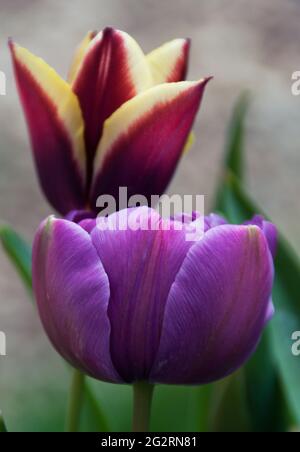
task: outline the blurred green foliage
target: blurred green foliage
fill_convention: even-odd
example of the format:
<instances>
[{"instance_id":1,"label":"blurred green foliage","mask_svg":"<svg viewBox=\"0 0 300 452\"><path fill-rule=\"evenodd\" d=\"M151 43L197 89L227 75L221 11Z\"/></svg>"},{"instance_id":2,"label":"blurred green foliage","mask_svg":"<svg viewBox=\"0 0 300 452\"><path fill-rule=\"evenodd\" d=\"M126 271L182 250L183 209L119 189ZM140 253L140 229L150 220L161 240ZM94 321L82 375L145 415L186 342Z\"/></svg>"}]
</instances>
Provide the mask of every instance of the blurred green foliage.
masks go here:
<instances>
[{"instance_id":1,"label":"blurred green foliage","mask_svg":"<svg viewBox=\"0 0 300 452\"><path fill-rule=\"evenodd\" d=\"M2 415L0 411L0 432L2 433L7 432L6 426Z\"/></svg>"},{"instance_id":2,"label":"blurred green foliage","mask_svg":"<svg viewBox=\"0 0 300 452\"><path fill-rule=\"evenodd\" d=\"M286 430L290 423L300 423L300 360L293 356L291 350L291 334L299 328L300 316L300 307L298 296L298 289L300 278L300 264L298 258L283 236L279 234L278 246L275 264L276 269L273 296L276 312L274 318L265 332L263 339L256 353L243 370L246 381L245 391L252 420L251 430L274 431ZM231 223L240 223L250 219L253 215L261 213L267 218L266 214L251 200L244 187L244 171L241 165L243 161L245 122L249 97L243 94L235 108L229 130L228 144L225 155L223 175L217 196L216 205L216 210L224 214Z\"/></svg>"}]
</instances>

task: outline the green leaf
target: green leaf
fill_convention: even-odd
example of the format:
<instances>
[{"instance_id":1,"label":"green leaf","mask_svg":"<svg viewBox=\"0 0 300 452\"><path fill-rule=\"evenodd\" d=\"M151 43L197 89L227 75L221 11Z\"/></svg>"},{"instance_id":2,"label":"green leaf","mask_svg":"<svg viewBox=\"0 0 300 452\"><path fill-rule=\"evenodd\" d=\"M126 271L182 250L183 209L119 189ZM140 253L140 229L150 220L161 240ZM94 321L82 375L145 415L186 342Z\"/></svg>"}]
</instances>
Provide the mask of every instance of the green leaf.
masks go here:
<instances>
[{"instance_id":1,"label":"green leaf","mask_svg":"<svg viewBox=\"0 0 300 452\"><path fill-rule=\"evenodd\" d=\"M31 271L31 248L24 240L21 236L14 231L11 227L7 226L0 226L0 240L4 249L10 260L16 269L20 276L27 289L27 290L31 291L32 284Z\"/></svg>"},{"instance_id":2,"label":"green leaf","mask_svg":"<svg viewBox=\"0 0 300 452\"><path fill-rule=\"evenodd\" d=\"M270 325L265 332L258 348L256 352L246 365L244 371L246 386L246 393L249 412L251 416L252 426L252 430L256 432L271 432L286 431L290 424L289 413L283 391L281 381L277 367L271 351Z\"/></svg>"},{"instance_id":3,"label":"green leaf","mask_svg":"<svg viewBox=\"0 0 300 452\"><path fill-rule=\"evenodd\" d=\"M151 431L158 432L195 432L208 430L208 419L207 414L210 402L212 386L195 387L166 385L157 385L155 389L153 403L151 421Z\"/></svg>"},{"instance_id":4,"label":"green leaf","mask_svg":"<svg viewBox=\"0 0 300 452\"><path fill-rule=\"evenodd\" d=\"M229 169L242 181L244 174L244 154L243 152L245 140L245 121L247 113L248 113L250 97L249 93L243 93L238 100L234 109L228 131L227 143L225 155L225 167Z\"/></svg>"},{"instance_id":5,"label":"green leaf","mask_svg":"<svg viewBox=\"0 0 300 452\"><path fill-rule=\"evenodd\" d=\"M277 254L275 262L276 269L273 296L276 312L275 316L270 324L270 339L272 347L273 355L283 386L284 391L288 399L290 408L294 417L295 422L300 423L300 358L292 355L291 348L292 344L291 337L293 332L300 329L300 309L299 296L300 264L299 259L291 247L283 236L279 233ZM239 221L251 218L256 213L260 213L267 217L254 203L247 194L233 174L228 173L225 182L226 190L231 196L227 198L234 207L231 211L231 222ZM226 215L226 202L222 209Z\"/></svg>"},{"instance_id":6,"label":"green leaf","mask_svg":"<svg viewBox=\"0 0 300 452\"><path fill-rule=\"evenodd\" d=\"M208 432L210 429L210 420L208 415L212 401L213 393L213 384L197 387L191 389L187 419L188 430L192 432Z\"/></svg>"},{"instance_id":7,"label":"green leaf","mask_svg":"<svg viewBox=\"0 0 300 452\"><path fill-rule=\"evenodd\" d=\"M224 156L225 154L223 167L225 171L225 175L229 171L235 175L240 180L244 180L244 151L243 153L245 138L245 121L249 106L250 97L249 93L245 92L239 98L234 108L228 129L227 136L227 141ZM230 206L230 193L227 193L225 185L225 188L222 180L217 192L217 197L215 205L216 210L221 210L221 207L226 203L228 209L234 208L234 206Z\"/></svg>"},{"instance_id":8,"label":"green leaf","mask_svg":"<svg viewBox=\"0 0 300 452\"><path fill-rule=\"evenodd\" d=\"M118 432L125 432L131 430L132 414L132 389L131 385L124 385L114 384L97 381L91 378L87 378L88 383L97 402L105 414L105 423L108 427L103 427L103 431Z\"/></svg>"},{"instance_id":9,"label":"green leaf","mask_svg":"<svg viewBox=\"0 0 300 452\"><path fill-rule=\"evenodd\" d=\"M109 432L110 430L106 416L102 410L100 404L97 400L95 396L94 391L89 382L86 378L85 384L83 405L81 415L81 424L80 431L85 432Z\"/></svg>"},{"instance_id":10,"label":"green leaf","mask_svg":"<svg viewBox=\"0 0 300 452\"><path fill-rule=\"evenodd\" d=\"M214 395L209 416L210 420L210 431L215 432L248 432L252 430L250 415L246 394L246 383L243 371L240 371L223 380L214 384Z\"/></svg>"},{"instance_id":11,"label":"green leaf","mask_svg":"<svg viewBox=\"0 0 300 452\"><path fill-rule=\"evenodd\" d=\"M1 433L6 432L7 432L6 426L1 412L0 413L0 431Z\"/></svg>"}]
</instances>

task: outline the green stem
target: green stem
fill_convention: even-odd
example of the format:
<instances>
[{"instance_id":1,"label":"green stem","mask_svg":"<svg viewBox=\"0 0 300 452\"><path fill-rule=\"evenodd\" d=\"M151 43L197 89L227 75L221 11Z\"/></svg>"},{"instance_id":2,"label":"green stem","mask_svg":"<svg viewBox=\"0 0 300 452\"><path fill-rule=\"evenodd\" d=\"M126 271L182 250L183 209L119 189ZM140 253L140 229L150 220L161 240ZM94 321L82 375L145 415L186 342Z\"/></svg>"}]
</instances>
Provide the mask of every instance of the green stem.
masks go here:
<instances>
[{"instance_id":1,"label":"green stem","mask_svg":"<svg viewBox=\"0 0 300 452\"><path fill-rule=\"evenodd\" d=\"M66 432L78 432L80 423L80 417L83 399L84 385L84 378L85 380L84 374L77 370L74 370L73 373L71 385L70 390L68 408L66 420Z\"/></svg>"},{"instance_id":2,"label":"green stem","mask_svg":"<svg viewBox=\"0 0 300 452\"><path fill-rule=\"evenodd\" d=\"M144 382L138 382L133 385L133 401L134 399L133 408L133 415L132 432L148 432L149 430L150 418L152 401L154 386L151 384Z\"/></svg>"}]
</instances>

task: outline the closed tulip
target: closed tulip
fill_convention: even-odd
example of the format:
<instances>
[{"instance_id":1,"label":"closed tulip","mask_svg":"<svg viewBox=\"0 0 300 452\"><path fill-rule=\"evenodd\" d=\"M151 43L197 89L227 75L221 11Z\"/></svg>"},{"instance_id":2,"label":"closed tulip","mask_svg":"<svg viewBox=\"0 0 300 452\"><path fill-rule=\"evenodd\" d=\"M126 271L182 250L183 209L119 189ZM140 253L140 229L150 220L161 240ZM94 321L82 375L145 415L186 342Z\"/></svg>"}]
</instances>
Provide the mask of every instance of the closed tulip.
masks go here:
<instances>
[{"instance_id":1,"label":"closed tulip","mask_svg":"<svg viewBox=\"0 0 300 452\"><path fill-rule=\"evenodd\" d=\"M41 186L50 204L63 216L73 210L85 210L95 212L97 197L102 194L109 194L117 197L119 186L128 187L128 195L141 194L148 197L162 194L170 181L185 147L189 141L190 134L208 79L192 82L184 82L188 63L189 41L185 39L176 39L145 55L135 40L125 32L109 28L99 33L89 33L79 47L75 55L67 81L63 80L51 67L24 48L10 41L10 45L17 83L30 135L37 170Z\"/></svg>"},{"instance_id":2,"label":"closed tulip","mask_svg":"<svg viewBox=\"0 0 300 452\"><path fill-rule=\"evenodd\" d=\"M129 228L128 211L124 210L111 215L98 226L95 220L84 220L79 224L51 217L40 226L35 239L33 251L33 282L39 313L46 332L57 351L76 368L97 379L115 383L132 383L141 382L189 385L209 383L227 376L243 365L254 351L266 324L273 314L271 295L273 279L273 257L276 240L276 231L273 225L258 217L243 225L231 225L215 214L205 218L205 233L200 241L186 241L186 233L199 220L193 217L181 224L180 215L171 220L162 219L155 211L141 206L134 211L140 225L156 225L151 228Z\"/></svg>"}]
</instances>

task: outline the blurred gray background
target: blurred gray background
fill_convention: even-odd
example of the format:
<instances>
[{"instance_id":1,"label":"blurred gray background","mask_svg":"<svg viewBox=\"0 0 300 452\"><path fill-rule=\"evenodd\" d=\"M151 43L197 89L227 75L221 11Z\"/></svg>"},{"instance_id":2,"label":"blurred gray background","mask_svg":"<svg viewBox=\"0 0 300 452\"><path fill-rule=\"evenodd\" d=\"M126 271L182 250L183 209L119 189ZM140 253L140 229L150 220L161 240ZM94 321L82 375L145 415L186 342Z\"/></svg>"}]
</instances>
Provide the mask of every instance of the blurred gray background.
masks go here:
<instances>
[{"instance_id":1,"label":"blurred gray background","mask_svg":"<svg viewBox=\"0 0 300 452\"><path fill-rule=\"evenodd\" d=\"M248 185L251 193L300 253L299 215L300 165L300 97L291 96L291 73L300 69L300 1L294 0L176 0L0 0L0 69L7 74L7 95L0 98L0 221L13 224L17 230L31 240L40 220L52 212L39 189L31 157L27 133L12 74L10 60L6 42L10 36L55 67L61 75L65 75L75 46L89 29L100 29L109 24L133 34L146 52L174 37L192 37L192 51L190 64L189 79L210 75L215 77L207 89L196 127L197 142L182 162L170 188L172 192L189 194L198 193L207 195L206 207L208 211L219 176L226 129L233 106L242 90L250 90L253 95L251 110L247 122L247 143ZM66 391L64 367L49 345L23 288L6 258L0 249L0 329L7 334L8 356L0 359L0 408L5 412L9 422L22 423L28 398L34 398L37 410L55 394L59 394L63 403ZM32 390L26 393L20 386L25 383ZM56 400L56 410L62 408Z\"/></svg>"}]
</instances>

